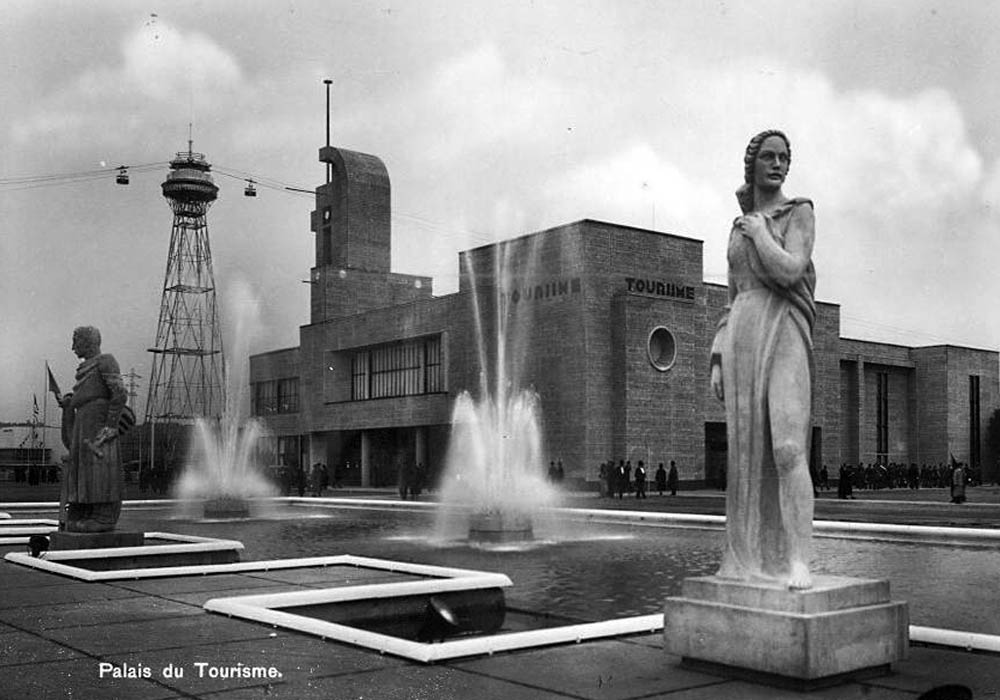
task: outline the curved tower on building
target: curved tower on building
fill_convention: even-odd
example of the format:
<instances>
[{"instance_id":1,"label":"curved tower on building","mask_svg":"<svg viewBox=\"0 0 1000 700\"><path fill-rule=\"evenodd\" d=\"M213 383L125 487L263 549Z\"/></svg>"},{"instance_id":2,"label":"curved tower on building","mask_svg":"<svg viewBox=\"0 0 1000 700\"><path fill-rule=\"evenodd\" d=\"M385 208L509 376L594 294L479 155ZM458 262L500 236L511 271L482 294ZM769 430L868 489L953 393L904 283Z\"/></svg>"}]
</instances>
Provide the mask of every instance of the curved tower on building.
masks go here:
<instances>
[{"instance_id":1,"label":"curved tower on building","mask_svg":"<svg viewBox=\"0 0 1000 700\"><path fill-rule=\"evenodd\" d=\"M154 354L145 419L155 427L154 450L164 447L168 452L157 461L174 456L175 438L180 432L169 427L189 423L200 417L219 417L225 405L224 386L224 364L221 332L216 304L216 293L206 214L219 191L210 174L211 167L203 154L192 152L189 141L189 150L178 154L170 164L170 171L162 185L162 191L174 214L155 343L149 351Z\"/></svg>"}]
</instances>

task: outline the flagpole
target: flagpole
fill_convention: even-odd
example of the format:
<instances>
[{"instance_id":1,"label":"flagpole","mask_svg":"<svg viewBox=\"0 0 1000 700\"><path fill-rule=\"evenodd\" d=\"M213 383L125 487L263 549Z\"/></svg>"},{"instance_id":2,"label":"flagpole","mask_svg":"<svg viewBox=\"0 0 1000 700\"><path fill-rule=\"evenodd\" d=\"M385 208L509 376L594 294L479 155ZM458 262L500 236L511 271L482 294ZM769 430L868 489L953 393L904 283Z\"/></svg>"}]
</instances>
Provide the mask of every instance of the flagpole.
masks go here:
<instances>
[{"instance_id":1,"label":"flagpole","mask_svg":"<svg viewBox=\"0 0 1000 700\"><path fill-rule=\"evenodd\" d=\"M39 460L38 447L38 430L39 414L37 402L37 395L33 393L33 404L31 421L30 446L29 485L31 485L32 479L36 480L34 485L40 484L40 469L38 465Z\"/></svg>"},{"instance_id":2,"label":"flagpole","mask_svg":"<svg viewBox=\"0 0 1000 700\"><path fill-rule=\"evenodd\" d=\"M49 369L47 360L45 360L45 376L43 384L43 416L42 439L42 454L44 459L46 444L47 446L47 402Z\"/></svg>"}]
</instances>

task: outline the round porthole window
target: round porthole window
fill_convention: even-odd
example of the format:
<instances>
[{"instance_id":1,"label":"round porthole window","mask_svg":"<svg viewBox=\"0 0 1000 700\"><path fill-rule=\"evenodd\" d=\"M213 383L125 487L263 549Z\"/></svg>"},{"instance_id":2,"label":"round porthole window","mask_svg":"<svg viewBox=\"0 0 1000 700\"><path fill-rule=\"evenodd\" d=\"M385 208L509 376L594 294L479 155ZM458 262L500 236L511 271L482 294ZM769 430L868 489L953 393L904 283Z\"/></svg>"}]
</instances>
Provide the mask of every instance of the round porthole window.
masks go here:
<instances>
[{"instance_id":1,"label":"round porthole window","mask_svg":"<svg viewBox=\"0 0 1000 700\"><path fill-rule=\"evenodd\" d=\"M667 328L660 326L651 331L648 338L647 349L648 357L651 364L656 370L663 372L669 370L675 362L676 356L676 343L673 335Z\"/></svg>"}]
</instances>

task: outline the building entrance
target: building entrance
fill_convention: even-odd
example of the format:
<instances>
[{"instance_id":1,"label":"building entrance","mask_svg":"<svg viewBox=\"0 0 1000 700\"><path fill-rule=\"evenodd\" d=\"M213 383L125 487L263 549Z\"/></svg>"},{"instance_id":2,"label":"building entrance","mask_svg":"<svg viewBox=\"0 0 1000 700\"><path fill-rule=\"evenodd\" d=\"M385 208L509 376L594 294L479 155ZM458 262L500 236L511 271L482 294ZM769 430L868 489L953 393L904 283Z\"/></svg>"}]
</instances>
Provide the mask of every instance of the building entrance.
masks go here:
<instances>
[{"instance_id":1,"label":"building entrance","mask_svg":"<svg viewBox=\"0 0 1000 700\"><path fill-rule=\"evenodd\" d=\"M705 424L705 472L704 477L706 486L724 490L726 485L727 453L727 427L725 422L710 422Z\"/></svg>"},{"instance_id":2,"label":"building entrance","mask_svg":"<svg viewBox=\"0 0 1000 700\"><path fill-rule=\"evenodd\" d=\"M814 484L818 483L820 471L823 465L822 454L822 429L815 425L812 429L810 452L810 461L809 465L810 473Z\"/></svg>"}]
</instances>

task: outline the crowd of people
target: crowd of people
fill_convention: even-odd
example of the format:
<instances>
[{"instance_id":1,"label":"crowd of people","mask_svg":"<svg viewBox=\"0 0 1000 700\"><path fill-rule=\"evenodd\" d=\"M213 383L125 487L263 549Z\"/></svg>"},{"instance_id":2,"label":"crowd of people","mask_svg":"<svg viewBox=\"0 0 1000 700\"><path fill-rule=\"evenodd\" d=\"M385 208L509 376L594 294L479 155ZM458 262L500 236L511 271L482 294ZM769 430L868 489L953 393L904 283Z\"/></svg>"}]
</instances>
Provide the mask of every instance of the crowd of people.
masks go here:
<instances>
[{"instance_id":1,"label":"crowd of people","mask_svg":"<svg viewBox=\"0 0 1000 700\"><path fill-rule=\"evenodd\" d=\"M812 474L815 495L835 488L839 499L853 498L853 490L948 488L962 492L952 498L957 502L964 502L964 487L982 485L981 468L958 462L920 465L892 462L859 464L842 463L834 483L826 465ZM598 465L599 496L623 499L627 495L640 499L646 498L649 491L676 496L680 484L676 463L671 459L668 469L661 461L651 476L643 460L639 460L633 467L631 460L611 460ZM329 488L339 488L342 484L344 469L338 466L331 470L321 461L307 469L281 468L274 476L284 494L321 496ZM401 499L418 498L427 487L427 470L422 463L401 466L398 475L398 487ZM140 493L166 494L172 477L165 469L138 470ZM60 481L57 467L32 469L24 467L14 471L15 481L33 484ZM550 462L546 477L552 485L561 486L565 476L562 460Z\"/></svg>"},{"instance_id":2,"label":"crowd of people","mask_svg":"<svg viewBox=\"0 0 1000 700\"><path fill-rule=\"evenodd\" d=\"M148 492L158 496L166 495L169 491L174 480L174 474L161 464L158 464L154 467L139 468L138 473L138 483L141 494L146 495ZM130 472L126 471L126 475Z\"/></svg>"},{"instance_id":3,"label":"crowd of people","mask_svg":"<svg viewBox=\"0 0 1000 700\"><path fill-rule=\"evenodd\" d=\"M419 462L415 464L411 462L407 462L399 468L399 475L398 486L401 499L406 500L409 498L415 499L419 497L426 486L427 480L427 470L424 464Z\"/></svg>"},{"instance_id":4,"label":"crowd of people","mask_svg":"<svg viewBox=\"0 0 1000 700\"><path fill-rule=\"evenodd\" d=\"M911 489L916 490L923 488L950 488L961 487L963 494L957 502L964 502L964 486L977 486L982 484L982 472L978 466L971 466L953 461L951 464L940 463L936 465L926 464L921 465L890 462L886 464L876 463L865 464L860 462L856 465L842 463L839 470L837 488L839 499L853 498L853 490ZM830 488L827 470L825 464L817 475L815 485L819 492Z\"/></svg>"},{"instance_id":5,"label":"crowd of people","mask_svg":"<svg viewBox=\"0 0 1000 700\"><path fill-rule=\"evenodd\" d=\"M649 479L644 460L639 460L634 468L630 460L619 460L617 466L613 459L600 464L598 470L600 496L623 499L626 493L638 499L646 498ZM662 496L666 491L670 491L671 495L676 495L679 483L678 471L674 461L670 461L669 472L661 461L653 475L653 488Z\"/></svg>"},{"instance_id":6,"label":"crowd of people","mask_svg":"<svg viewBox=\"0 0 1000 700\"><path fill-rule=\"evenodd\" d=\"M37 485L41 483L59 483L59 471L57 467L53 465L34 465L17 466L13 468L15 483L26 483L30 485Z\"/></svg>"},{"instance_id":7,"label":"crowd of people","mask_svg":"<svg viewBox=\"0 0 1000 700\"><path fill-rule=\"evenodd\" d=\"M559 461L550 461L547 477L548 481L557 485L563 482L565 477L565 473L562 461L558 460Z\"/></svg>"}]
</instances>

